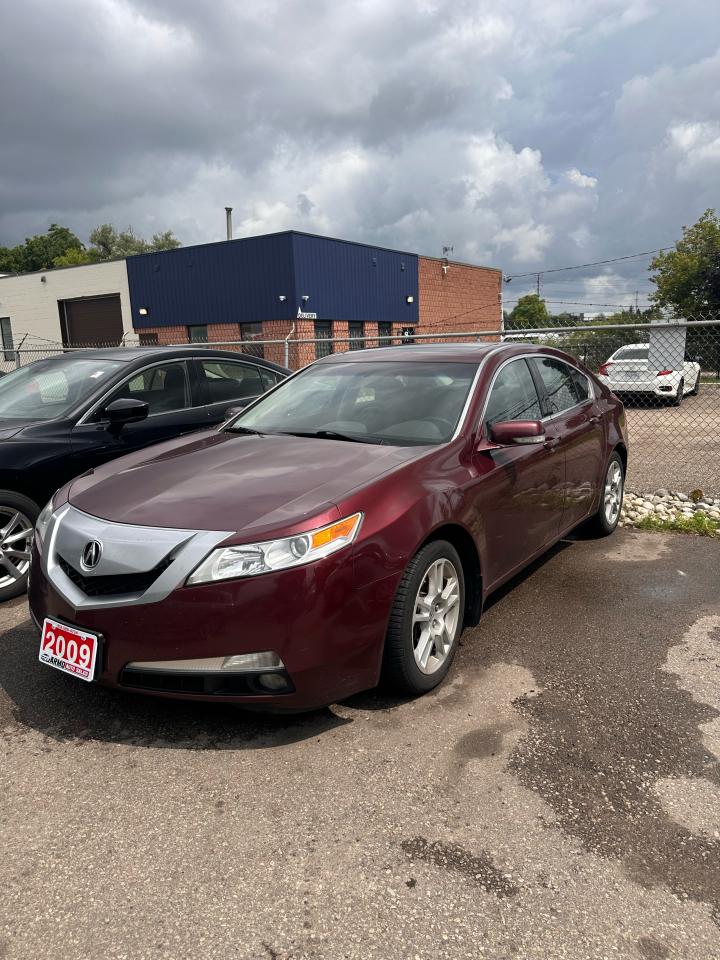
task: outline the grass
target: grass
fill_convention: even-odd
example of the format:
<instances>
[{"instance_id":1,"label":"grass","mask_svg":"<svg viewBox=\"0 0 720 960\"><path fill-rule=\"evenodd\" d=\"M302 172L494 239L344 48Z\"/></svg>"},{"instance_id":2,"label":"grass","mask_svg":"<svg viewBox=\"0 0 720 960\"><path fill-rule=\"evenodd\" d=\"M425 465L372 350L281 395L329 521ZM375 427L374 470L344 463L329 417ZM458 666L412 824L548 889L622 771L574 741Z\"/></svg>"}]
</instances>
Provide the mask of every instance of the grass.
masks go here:
<instances>
[{"instance_id":1,"label":"grass","mask_svg":"<svg viewBox=\"0 0 720 960\"><path fill-rule=\"evenodd\" d=\"M713 537L720 537L720 522L708 517L703 511L696 511L692 517L680 516L666 519L656 515L648 515L632 524L638 529L659 532L675 532Z\"/></svg>"}]
</instances>

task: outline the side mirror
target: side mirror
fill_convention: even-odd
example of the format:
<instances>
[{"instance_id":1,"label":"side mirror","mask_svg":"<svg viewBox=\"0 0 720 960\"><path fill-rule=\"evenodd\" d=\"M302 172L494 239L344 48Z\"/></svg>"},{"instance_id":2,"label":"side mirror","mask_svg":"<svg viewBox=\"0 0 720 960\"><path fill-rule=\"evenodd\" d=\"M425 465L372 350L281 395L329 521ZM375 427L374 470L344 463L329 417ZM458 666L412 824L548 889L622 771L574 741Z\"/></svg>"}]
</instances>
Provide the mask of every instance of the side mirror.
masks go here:
<instances>
[{"instance_id":1,"label":"side mirror","mask_svg":"<svg viewBox=\"0 0 720 960\"><path fill-rule=\"evenodd\" d=\"M103 411L109 421L108 430L112 433L119 433L126 424L143 420L148 416L149 408L147 403L136 399L128 398L120 398L110 403Z\"/></svg>"},{"instance_id":2,"label":"side mirror","mask_svg":"<svg viewBox=\"0 0 720 960\"><path fill-rule=\"evenodd\" d=\"M233 418L243 411L245 408L246 404L237 404L228 408L225 412L225 419L228 420Z\"/></svg>"},{"instance_id":3,"label":"side mirror","mask_svg":"<svg viewBox=\"0 0 720 960\"><path fill-rule=\"evenodd\" d=\"M233 419L245 409L245 405L238 405L236 404L226 409L222 423L221 428L223 427Z\"/></svg>"},{"instance_id":4,"label":"side mirror","mask_svg":"<svg viewBox=\"0 0 720 960\"><path fill-rule=\"evenodd\" d=\"M542 422L535 420L502 421L491 426L489 432L491 441L500 445L527 444L542 444L545 440L545 434Z\"/></svg>"}]
</instances>

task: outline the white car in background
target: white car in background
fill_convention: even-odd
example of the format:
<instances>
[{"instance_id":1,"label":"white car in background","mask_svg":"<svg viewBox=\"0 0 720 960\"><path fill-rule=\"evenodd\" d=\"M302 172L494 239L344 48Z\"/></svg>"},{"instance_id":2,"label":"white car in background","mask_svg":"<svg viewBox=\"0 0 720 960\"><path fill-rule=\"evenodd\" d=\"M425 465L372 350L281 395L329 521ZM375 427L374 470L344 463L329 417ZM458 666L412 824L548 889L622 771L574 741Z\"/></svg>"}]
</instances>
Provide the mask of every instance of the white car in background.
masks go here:
<instances>
[{"instance_id":1,"label":"white car in background","mask_svg":"<svg viewBox=\"0 0 720 960\"><path fill-rule=\"evenodd\" d=\"M605 385L617 395L643 395L672 399L675 405L679 405L685 395L698 395L700 386L700 365L696 362L685 361L679 369L651 369L649 362L650 345L646 342L624 346L615 351L599 368L598 377Z\"/></svg>"}]
</instances>

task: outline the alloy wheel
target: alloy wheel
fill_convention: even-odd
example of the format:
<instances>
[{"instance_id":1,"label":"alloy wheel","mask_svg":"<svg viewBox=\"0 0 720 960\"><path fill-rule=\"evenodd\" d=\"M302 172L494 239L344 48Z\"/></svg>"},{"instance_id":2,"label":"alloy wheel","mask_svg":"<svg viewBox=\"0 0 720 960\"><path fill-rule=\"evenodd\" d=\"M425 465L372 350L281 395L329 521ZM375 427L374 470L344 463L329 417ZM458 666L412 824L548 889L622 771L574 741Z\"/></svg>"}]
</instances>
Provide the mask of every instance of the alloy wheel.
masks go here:
<instances>
[{"instance_id":1,"label":"alloy wheel","mask_svg":"<svg viewBox=\"0 0 720 960\"><path fill-rule=\"evenodd\" d=\"M33 525L29 518L22 512L11 507L0 505L0 588L8 587L23 579L27 574L30 565Z\"/></svg>"},{"instance_id":2,"label":"alloy wheel","mask_svg":"<svg viewBox=\"0 0 720 960\"><path fill-rule=\"evenodd\" d=\"M446 661L456 640L460 618L459 594L460 590L457 570L451 561L444 557L432 562L425 572L416 596L412 623L414 660L422 674L430 675L438 671Z\"/></svg>"},{"instance_id":3,"label":"alloy wheel","mask_svg":"<svg viewBox=\"0 0 720 960\"><path fill-rule=\"evenodd\" d=\"M606 477L604 495L604 508L606 521L610 527L614 526L618 519L622 505L623 497L623 474L621 465L615 458L609 465Z\"/></svg>"}]
</instances>

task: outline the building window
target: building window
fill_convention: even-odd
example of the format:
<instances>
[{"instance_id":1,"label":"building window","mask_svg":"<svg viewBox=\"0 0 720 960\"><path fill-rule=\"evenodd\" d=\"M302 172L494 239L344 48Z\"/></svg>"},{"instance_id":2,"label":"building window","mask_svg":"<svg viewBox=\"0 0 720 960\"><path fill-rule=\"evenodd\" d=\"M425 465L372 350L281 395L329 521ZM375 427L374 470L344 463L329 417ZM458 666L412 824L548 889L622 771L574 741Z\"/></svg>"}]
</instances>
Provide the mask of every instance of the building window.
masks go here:
<instances>
[{"instance_id":1,"label":"building window","mask_svg":"<svg viewBox=\"0 0 720 960\"><path fill-rule=\"evenodd\" d=\"M378 322L378 335L381 337L392 337L392 322ZM390 339L379 340L379 346L392 346L392 340Z\"/></svg>"},{"instance_id":2,"label":"building window","mask_svg":"<svg viewBox=\"0 0 720 960\"><path fill-rule=\"evenodd\" d=\"M411 344L415 344L414 334L415 336L415 327L406 326L402 328L401 337L401 343L404 345Z\"/></svg>"},{"instance_id":3,"label":"building window","mask_svg":"<svg viewBox=\"0 0 720 960\"><path fill-rule=\"evenodd\" d=\"M332 321L315 321L314 328L315 338L319 341L324 340L328 342L316 342L316 358L324 357L333 353L332 330Z\"/></svg>"},{"instance_id":4,"label":"building window","mask_svg":"<svg viewBox=\"0 0 720 960\"><path fill-rule=\"evenodd\" d=\"M365 347L364 334L364 323L360 321L361 322L349 322L349 350L363 349Z\"/></svg>"},{"instance_id":5,"label":"building window","mask_svg":"<svg viewBox=\"0 0 720 960\"><path fill-rule=\"evenodd\" d=\"M240 338L243 344L242 352L248 355L257 357L264 358L264 347L262 343L254 342L263 339L263 328L262 323L240 323Z\"/></svg>"},{"instance_id":6,"label":"building window","mask_svg":"<svg viewBox=\"0 0 720 960\"><path fill-rule=\"evenodd\" d=\"M139 342L141 346L149 346L158 344L158 334L155 332L139 332Z\"/></svg>"},{"instance_id":7,"label":"building window","mask_svg":"<svg viewBox=\"0 0 720 960\"><path fill-rule=\"evenodd\" d=\"M208 343L208 330L207 325L191 325L187 327L189 343Z\"/></svg>"},{"instance_id":8,"label":"building window","mask_svg":"<svg viewBox=\"0 0 720 960\"><path fill-rule=\"evenodd\" d=\"M15 359L11 326L11 322L9 317L0 318L0 332L5 361L10 361Z\"/></svg>"}]
</instances>

